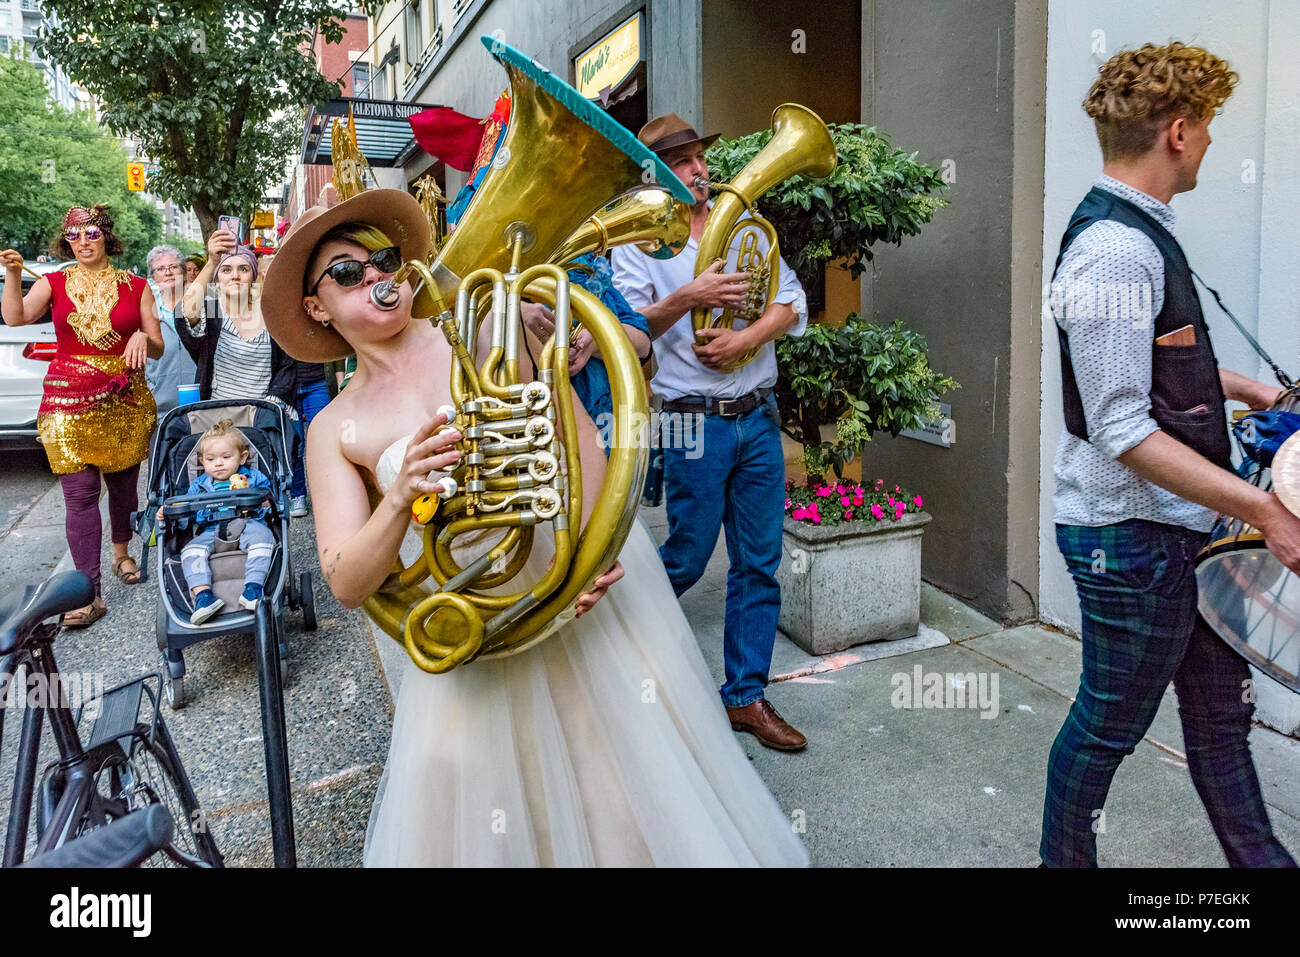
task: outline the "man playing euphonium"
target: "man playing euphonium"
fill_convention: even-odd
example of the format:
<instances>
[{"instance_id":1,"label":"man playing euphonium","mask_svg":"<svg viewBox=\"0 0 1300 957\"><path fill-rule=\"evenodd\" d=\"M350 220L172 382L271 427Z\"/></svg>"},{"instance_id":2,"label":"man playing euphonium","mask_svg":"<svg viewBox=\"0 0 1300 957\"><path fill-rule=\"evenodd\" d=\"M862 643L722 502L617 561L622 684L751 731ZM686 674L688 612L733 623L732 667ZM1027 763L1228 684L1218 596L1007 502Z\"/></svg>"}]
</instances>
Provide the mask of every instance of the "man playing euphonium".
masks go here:
<instances>
[{"instance_id":1,"label":"man playing euphonium","mask_svg":"<svg viewBox=\"0 0 1300 957\"><path fill-rule=\"evenodd\" d=\"M792 270L781 261L779 291L756 321L737 329L703 329L708 344L696 345L691 309L741 307L748 288L746 272L729 272L720 260L695 277L699 245L710 211L706 149L718 136L701 137L675 113L651 120L638 135L695 194L690 241L678 257L656 260L631 246L616 247L611 254L617 288L648 323L659 368L651 385L662 398L668 424L662 437L669 536L659 550L674 589L679 596L701 577L724 524L730 561L724 634L725 682L720 691L734 730L752 732L764 745L781 750L801 750L806 738L787 723L765 698L781 597L775 574L781 559L785 468L773 387L777 376L774 341L785 334L802 335L808 318L803 291ZM753 348L759 349L752 361L726 372ZM702 449L698 434L685 441L678 429L702 429Z\"/></svg>"}]
</instances>

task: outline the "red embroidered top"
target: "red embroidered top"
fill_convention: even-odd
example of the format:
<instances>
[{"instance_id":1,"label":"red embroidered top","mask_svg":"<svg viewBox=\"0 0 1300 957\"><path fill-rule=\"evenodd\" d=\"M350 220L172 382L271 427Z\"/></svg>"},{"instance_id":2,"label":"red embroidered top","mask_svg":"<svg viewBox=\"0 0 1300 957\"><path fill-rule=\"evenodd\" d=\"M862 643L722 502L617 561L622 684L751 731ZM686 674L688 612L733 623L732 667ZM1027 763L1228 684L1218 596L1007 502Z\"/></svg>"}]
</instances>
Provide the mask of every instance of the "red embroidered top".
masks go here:
<instances>
[{"instance_id":1,"label":"red embroidered top","mask_svg":"<svg viewBox=\"0 0 1300 957\"><path fill-rule=\"evenodd\" d=\"M108 315L110 326L101 319L97 326L94 314L101 314L109 301L105 298L109 285L101 282L93 289L84 290L75 287L86 285L74 279L74 288L86 314L86 319L73 319L80 314L67 288L71 270L46 273L52 291L51 308L59 354L66 356L79 355L122 354L131 335L141 329L141 304L147 280L116 269L116 301Z\"/></svg>"}]
</instances>

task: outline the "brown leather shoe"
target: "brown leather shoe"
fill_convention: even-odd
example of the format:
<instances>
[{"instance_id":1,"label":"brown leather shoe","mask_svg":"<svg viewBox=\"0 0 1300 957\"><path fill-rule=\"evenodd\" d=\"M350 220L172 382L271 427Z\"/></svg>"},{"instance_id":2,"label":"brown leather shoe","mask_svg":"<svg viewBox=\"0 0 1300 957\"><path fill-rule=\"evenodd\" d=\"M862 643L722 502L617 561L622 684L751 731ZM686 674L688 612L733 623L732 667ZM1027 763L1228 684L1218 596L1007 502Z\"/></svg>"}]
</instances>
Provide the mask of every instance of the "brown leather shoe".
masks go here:
<instances>
[{"instance_id":1,"label":"brown leather shoe","mask_svg":"<svg viewBox=\"0 0 1300 957\"><path fill-rule=\"evenodd\" d=\"M743 707L726 707L733 731L749 731L766 747L784 751L796 751L804 749L807 742L805 737L784 720L772 705L763 697Z\"/></svg>"}]
</instances>

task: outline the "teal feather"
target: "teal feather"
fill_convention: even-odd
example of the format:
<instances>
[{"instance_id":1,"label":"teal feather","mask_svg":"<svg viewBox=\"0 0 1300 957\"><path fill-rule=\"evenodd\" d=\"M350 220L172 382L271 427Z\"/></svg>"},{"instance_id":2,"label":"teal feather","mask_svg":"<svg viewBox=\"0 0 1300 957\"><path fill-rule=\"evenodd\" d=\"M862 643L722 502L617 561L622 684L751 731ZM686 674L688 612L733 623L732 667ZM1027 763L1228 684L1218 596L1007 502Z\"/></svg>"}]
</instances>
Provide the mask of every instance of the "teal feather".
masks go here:
<instances>
[{"instance_id":1,"label":"teal feather","mask_svg":"<svg viewBox=\"0 0 1300 957\"><path fill-rule=\"evenodd\" d=\"M667 190L677 199L689 205L695 204L695 197L662 160L608 114L580 95L578 91L522 52L495 37L483 35L480 42L500 61L517 69L554 97L579 119L602 135L644 170L648 160L653 164L655 185Z\"/></svg>"}]
</instances>

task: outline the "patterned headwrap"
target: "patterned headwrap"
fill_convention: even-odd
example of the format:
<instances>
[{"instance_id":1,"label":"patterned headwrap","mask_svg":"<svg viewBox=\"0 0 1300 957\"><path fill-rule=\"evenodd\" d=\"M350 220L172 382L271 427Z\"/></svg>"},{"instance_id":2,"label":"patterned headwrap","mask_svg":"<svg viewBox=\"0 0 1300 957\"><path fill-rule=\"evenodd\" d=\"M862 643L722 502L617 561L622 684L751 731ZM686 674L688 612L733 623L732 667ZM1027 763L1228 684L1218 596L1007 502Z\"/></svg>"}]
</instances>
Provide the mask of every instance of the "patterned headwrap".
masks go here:
<instances>
[{"instance_id":1,"label":"patterned headwrap","mask_svg":"<svg viewBox=\"0 0 1300 957\"><path fill-rule=\"evenodd\" d=\"M241 245L226 253L219 260L217 266L218 271L225 262L231 259L240 258L248 262L252 270L252 277L255 282L259 272L256 252L250 247Z\"/></svg>"},{"instance_id":2,"label":"patterned headwrap","mask_svg":"<svg viewBox=\"0 0 1300 957\"><path fill-rule=\"evenodd\" d=\"M93 225L107 231L112 231L114 224L112 219L108 212L109 207L105 204L97 204L92 208L74 206L68 209L63 219L62 228L66 230L71 227Z\"/></svg>"}]
</instances>

